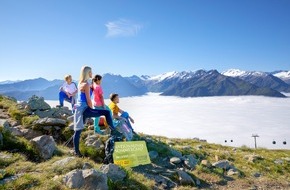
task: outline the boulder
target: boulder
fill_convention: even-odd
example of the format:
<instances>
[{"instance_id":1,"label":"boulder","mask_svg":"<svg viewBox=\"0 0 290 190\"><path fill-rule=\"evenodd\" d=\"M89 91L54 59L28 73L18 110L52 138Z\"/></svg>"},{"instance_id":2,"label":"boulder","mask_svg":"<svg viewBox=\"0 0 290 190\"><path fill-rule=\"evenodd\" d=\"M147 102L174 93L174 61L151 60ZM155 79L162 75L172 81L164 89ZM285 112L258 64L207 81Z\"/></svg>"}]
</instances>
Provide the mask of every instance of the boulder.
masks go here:
<instances>
[{"instance_id":1,"label":"boulder","mask_svg":"<svg viewBox=\"0 0 290 190\"><path fill-rule=\"evenodd\" d=\"M11 132L11 130L10 125L7 119L0 119L0 126L3 126L4 130L7 131Z\"/></svg>"},{"instance_id":2,"label":"boulder","mask_svg":"<svg viewBox=\"0 0 290 190\"><path fill-rule=\"evenodd\" d=\"M177 171L179 177L179 181L181 185L194 185L195 183L191 176L187 173L185 171L179 170L178 169L178 173Z\"/></svg>"},{"instance_id":3,"label":"boulder","mask_svg":"<svg viewBox=\"0 0 290 190\"><path fill-rule=\"evenodd\" d=\"M45 117L47 118L42 118L35 121L34 120L34 124L33 122L34 126L38 127L41 126L62 126L62 127L66 126L66 120L55 118L49 118Z\"/></svg>"},{"instance_id":4,"label":"boulder","mask_svg":"<svg viewBox=\"0 0 290 190\"><path fill-rule=\"evenodd\" d=\"M108 177L114 182L119 181L123 181L126 176L126 172L117 165L113 164L107 164L109 165L104 165L101 167L101 171L106 174L107 174Z\"/></svg>"},{"instance_id":5,"label":"boulder","mask_svg":"<svg viewBox=\"0 0 290 190\"><path fill-rule=\"evenodd\" d=\"M82 170L75 169L77 170L74 170L68 173L64 176L63 181L66 186L70 188L74 188L79 189L84 185L84 180Z\"/></svg>"},{"instance_id":6,"label":"boulder","mask_svg":"<svg viewBox=\"0 0 290 190\"><path fill-rule=\"evenodd\" d=\"M109 188L107 182L107 175L94 169L86 169L88 170L83 170L83 174L84 184L83 189L90 190L108 190Z\"/></svg>"},{"instance_id":7,"label":"boulder","mask_svg":"<svg viewBox=\"0 0 290 190\"><path fill-rule=\"evenodd\" d=\"M34 95L30 98L29 99L27 104L27 108L33 112L37 110L38 110L42 111L51 109L51 107L45 102L43 97L39 97Z\"/></svg>"},{"instance_id":8,"label":"boulder","mask_svg":"<svg viewBox=\"0 0 290 190\"><path fill-rule=\"evenodd\" d=\"M46 160L51 158L52 157L54 152L56 149L56 144L54 140L51 136L45 135L34 138L34 139L31 140L31 142L38 152L41 157L42 158Z\"/></svg>"},{"instance_id":9,"label":"boulder","mask_svg":"<svg viewBox=\"0 0 290 190\"><path fill-rule=\"evenodd\" d=\"M170 162L174 164L178 164L182 162L182 160L180 158L176 157L172 157L171 159L170 157Z\"/></svg>"},{"instance_id":10,"label":"boulder","mask_svg":"<svg viewBox=\"0 0 290 190\"><path fill-rule=\"evenodd\" d=\"M194 169L198 162L198 161L192 154L190 155L186 155L183 157L184 161L184 163L186 166L187 167L190 169Z\"/></svg>"},{"instance_id":11,"label":"boulder","mask_svg":"<svg viewBox=\"0 0 290 190\"><path fill-rule=\"evenodd\" d=\"M230 169L231 165L230 167L230 162L227 160L221 160L212 164L214 165L212 166L219 168L225 169L226 170Z\"/></svg>"},{"instance_id":12,"label":"boulder","mask_svg":"<svg viewBox=\"0 0 290 190\"><path fill-rule=\"evenodd\" d=\"M54 111L51 109L43 111L37 110L33 113L38 116L40 117L38 118L52 117L53 117L53 115Z\"/></svg>"},{"instance_id":13,"label":"boulder","mask_svg":"<svg viewBox=\"0 0 290 190\"><path fill-rule=\"evenodd\" d=\"M20 130L23 135L23 137L29 140L34 139L32 138L38 137L42 135L44 135L39 131L38 131L30 129L22 129L24 128L20 129Z\"/></svg>"}]
</instances>

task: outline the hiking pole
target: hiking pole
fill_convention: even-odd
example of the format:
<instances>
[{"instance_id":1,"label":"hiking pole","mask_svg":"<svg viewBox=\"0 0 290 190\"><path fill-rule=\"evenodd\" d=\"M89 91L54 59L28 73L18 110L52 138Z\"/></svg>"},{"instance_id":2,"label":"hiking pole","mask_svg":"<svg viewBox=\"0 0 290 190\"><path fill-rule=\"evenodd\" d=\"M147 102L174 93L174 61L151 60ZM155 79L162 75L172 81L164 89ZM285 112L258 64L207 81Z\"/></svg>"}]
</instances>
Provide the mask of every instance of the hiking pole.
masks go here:
<instances>
[{"instance_id":1,"label":"hiking pole","mask_svg":"<svg viewBox=\"0 0 290 190\"><path fill-rule=\"evenodd\" d=\"M62 145L67 146L68 146L68 145L73 139L73 135Z\"/></svg>"}]
</instances>

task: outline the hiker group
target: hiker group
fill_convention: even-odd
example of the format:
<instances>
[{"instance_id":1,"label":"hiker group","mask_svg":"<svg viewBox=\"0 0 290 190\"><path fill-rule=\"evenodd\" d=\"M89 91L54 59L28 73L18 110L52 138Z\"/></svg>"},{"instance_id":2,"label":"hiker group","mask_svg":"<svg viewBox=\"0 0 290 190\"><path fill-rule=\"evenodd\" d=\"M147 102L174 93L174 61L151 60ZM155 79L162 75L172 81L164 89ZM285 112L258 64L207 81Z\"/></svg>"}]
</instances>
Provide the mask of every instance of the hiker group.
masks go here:
<instances>
[{"instance_id":1,"label":"hiker group","mask_svg":"<svg viewBox=\"0 0 290 190\"><path fill-rule=\"evenodd\" d=\"M80 157L84 156L80 153L79 147L80 135L85 126L86 120L89 118L94 118L94 132L101 135L104 134L99 125L103 125L110 129L110 137L108 141L108 147L112 140L113 141L123 137L128 141L132 140L133 134L133 129L131 123L134 123L133 117L132 119L129 114L118 107L119 99L119 95L116 93L111 93L110 98L111 102L107 107L104 101L103 91L101 85L102 79L102 75L97 75L93 76L91 67L87 66L83 66L81 69L78 85L72 81L71 75L65 75L65 83L60 87L59 96L59 104L57 107L64 107L64 101L71 103L72 111L74 115L74 133L73 137L74 151L74 155ZM110 149L108 148L106 142L106 149ZM90 83L90 79L93 81ZM110 150L105 151L111 151L111 147Z\"/></svg>"}]
</instances>

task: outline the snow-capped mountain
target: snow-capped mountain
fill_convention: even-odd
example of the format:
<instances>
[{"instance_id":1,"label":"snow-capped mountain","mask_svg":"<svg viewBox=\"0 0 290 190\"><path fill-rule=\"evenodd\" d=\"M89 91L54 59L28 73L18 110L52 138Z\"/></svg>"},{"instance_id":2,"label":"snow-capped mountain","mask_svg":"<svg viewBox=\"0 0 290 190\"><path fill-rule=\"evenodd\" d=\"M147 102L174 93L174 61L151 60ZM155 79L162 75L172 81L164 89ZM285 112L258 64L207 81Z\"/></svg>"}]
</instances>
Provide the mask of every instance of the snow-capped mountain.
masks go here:
<instances>
[{"instance_id":1,"label":"snow-capped mountain","mask_svg":"<svg viewBox=\"0 0 290 190\"><path fill-rule=\"evenodd\" d=\"M267 76L267 73L263 72L255 71L245 71L237 69L230 69L221 73L224 74L222 75L233 77L241 77L254 76L259 77L263 76Z\"/></svg>"},{"instance_id":2,"label":"snow-capped mountain","mask_svg":"<svg viewBox=\"0 0 290 190\"><path fill-rule=\"evenodd\" d=\"M107 98L110 93L117 92L121 97L130 96L136 96L143 95L148 92L160 92L164 95L171 96L191 97L208 96L215 96L248 95L259 95L277 97L285 97L280 91L286 92L290 87L283 81L270 73L258 72L254 71L250 72L233 69L222 73L222 74L215 70L205 71L207 70L188 71L178 72L174 71L150 77L145 75L140 77L135 75L130 77L122 77L121 75L105 74L103 76L102 84L105 97ZM49 81L40 77L39 79L32 79L19 82L15 82L12 84L0 84L0 93L14 97L18 100L26 100L33 95L41 96L46 99L57 100L58 96L59 87L63 82L63 80L59 80Z\"/></svg>"},{"instance_id":3,"label":"snow-capped mountain","mask_svg":"<svg viewBox=\"0 0 290 190\"><path fill-rule=\"evenodd\" d=\"M15 81L7 80L6 81L2 81L1 80L0 85L5 84L12 84L16 82L20 82L20 80Z\"/></svg>"},{"instance_id":4,"label":"snow-capped mountain","mask_svg":"<svg viewBox=\"0 0 290 190\"><path fill-rule=\"evenodd\" d=\"M244 71L237 69L232 69L222 72L223 75L231 77L239 78L246 81L251 83L260 87L269 87L280 92L290 92L290 85L286 83L286 82L275 76L270 73L254 71Z\"/></svg>"},{"instance_id":5,"label":"snow-capped mountain","mask_svg":"<svg viewBox=\"0 0 290 190\"><path fill-rule=\"evenodd\" d=\"M186 80L194 76L195 72L190 71L186 72L188 71L176 72L178 71L174 71L170 72L167 72L159 75L153 76L149 78L146 79L149 80L157 82L160 82L165 80L176 79L178 78L180 80Z\"/></svg>"},{"instance_id":6,"label":"snow-capped mountain","mask_svg":"<svg viewBox=\"0 0 290 190\"><path fill-rule=\"evenodd\" d=\"M277 72L272 72L273 75L279 78L285 82L290 85L290 71L275 71Z\"/></svg>"},{"instance_id":7,"label":"snow-capped mountain","mask_svg":"<svg viewBox=\"0 0 290 190\"><path fill-rule=\"evenodd\" d=\"M268 87L262 88L245 81L244 80L223 75L215 70L196 70L198 71L168 72L160 75L154 76L142 81L144 86L151 92L163 92L162 95L170 95L186 97L205 96L212 96L235 95L260 95L282 97L284 96L280 93ZM264 75L264 73L258 73L258 72L254 74L258 76ZM140 80L138 84L140 85ZM135 82L135 80L131 82Z\"/></svg>"}]
</instances>

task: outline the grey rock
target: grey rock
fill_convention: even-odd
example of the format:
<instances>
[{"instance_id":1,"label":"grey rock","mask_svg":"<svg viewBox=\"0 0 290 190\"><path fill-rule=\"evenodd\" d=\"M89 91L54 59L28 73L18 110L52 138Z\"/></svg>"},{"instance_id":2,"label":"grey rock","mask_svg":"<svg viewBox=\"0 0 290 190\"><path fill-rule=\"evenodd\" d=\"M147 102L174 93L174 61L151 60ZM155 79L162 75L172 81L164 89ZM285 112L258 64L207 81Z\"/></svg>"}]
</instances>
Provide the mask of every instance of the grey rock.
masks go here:
<instances>
[{"instance_id":1,"label":"grey rock","mask_svg":"<svg viewBox=\"0 0 290 190\"><path fill-rule=\"evenodd\" d=\"M84 184L83 189L90 190L108 190L109 188L107 184L107 175L104 174L104 173L97 171L93 169L89 169L87 170L83 170L83 172Z\"/></svg>"},{"instance_id":2,"label":"grey rock","mask_svg":"<svg viewBox=\"0 0 290 190\"><path fill-rule=\"evenodd\" d=\"M227 171L227 175L230 176L236 175L239 176L240 174L240 173L236 168L232 168Z\"/></svg>"},{"instance_id":3,"label":"grey rock","mask_svg":"<svg viewBox=\"0 0 290 190\"><path fill-rule=\"evenodd\" d=\"M0 181L0 185L4 185L5 184L16 180L24 174L18 174L16 175L5 178L1 180Z\"/></svg>"},{"instance_id":4,"label":"grey rock","mask_svg":"<svg viewBox=\"0 0 290 190\"><path fill-rule=\"evenodd\" d=\"M29 140L33 139L33 138L41 136L43 134L39 131L38 131L30 129L25 129L21 128L20 130L22 134L23 132L23 137Z\"/></svg>"},{"instance_id":5,"label":"grey rock","mask_svg":"<svg viewBox=\"0 0 290 190\"><path fill-rule=\"evenodd\" d=\"M113 182L120 181L124 180L124 179L126 176L126 172L117 165L113 164L107 164L109 165L104 165L101 167L101 171L106 174L107 174L107 175Z\"/></svg>"},{"instance_id":6,"label":"grey rock","mask_svg":"<svg viewBox=\"0 0 290 190\"><path fill-rule=\"evenodd\" d=\"M44 126L43 129L47 131L51 131L52 130L52 126Z\"/></svg>"},{"instance_id":7,"label":"grey rock","mask_svg":"<svg viewBox=\"0 0 290 190\"><path fill-rule=\"evenodd\" d=\"M83 175L82 170L74 170L68 173L64 176L63 181L66 186L70 188L81 188L84 184L84 179Z\"/></svg>"},{"instance_id":8,"label":"grey rock","mask_svg":"<svg viewBox=\"0 0 290 190\"><path fill-rule=\"evenodd\" d=\"M98 135L92 135L88 136L85 140L87 141L85 141L85 145L88 146L93 147L97 149L103 149L105 147L103 142L100 140Z\"/></svg>"},{"instance_id":9,"label":"grey rock","mask_svg":"<svg viewBox=\"0 0 290 190\"><path fill-rule=\"evenodd\" d=\"M83 169L82 167L83 170L89 169L92 169L94 167L89 163L85 162L83 165Z\"/></svg>"},{"instance_id":10,"label":"grey rock","mask_svg":"<svg viewBox=\"0 0 290 190\"><path fill-rule=\"evenodd\" d=\"M34 122L33 124L36 126L62 126L62 127L66 126L66 120L57 118L49 118L45 117L47 118L42 118L35 121Z\"/></svg>"},{"instance_id":11,"label":"grey rock","mask_svg":"<svg viewBox=\"0 0 290 190\"><path fill-rule=\"evenodd\" d=\"M54 166L58 166L62 167L66 165L70 162L76 158L74 157L69 157L65 158L61 160L55 162L51 165L53 166L56 167Z\"/></svg>"},{"instance_id":12,"label":"grey rock","mask_svg":"<svg viewBox=\"0 0 290 190\"><path fill-rule=\"evenodd\" d=\"M42 111L51 109L51 107L45 102L43 97L39 97L34 95L34 97L33 95L30 99L29 97L28 103L27 105L32 112L37 111L35 110L39 110Z\"/></svg>"},{"instance_id":13,"label":"grey rock","mask_svg":"<svg viewBox=\"0 0 290 190\"><path fill-rule=\"evenodd\" d=\"M195 183L191 176L184 171L180 171L180 170L176 173L178 173L179 179L180 184L185 185L194 185Z\"/></svg>"},{"instance_id":14,"label":"grey rock","mask_svg":"<svg viewBox=\"0 0 290 190\"><path fill-rule=\"evenodd\" d=\"M230 169L230 162L227 160L221 160L212 164L214 165L212 166L220 168L227 170Z\"/></svg>"},{"instance_id":15,"label":"grey rock","mask_svg":"<svg viewBox=\"0 0 290 190\"><path fill-rule=\"evenodd\" d=\"M173 157L177 157L181 158L182 157L182 153L181 152L176 150L172 148L170 150L171 155L175 156Z\"/></svg>"},{"instance_id":16,"label":"grey rock","mask_svg":"<svg viewBox=\"0 0 290 190\"><path fill-rule=\"evenodd\" d=\"M44 136L37 137L31 140L31 142L36 149L39 153L42 158L46 160L51 158L52 157L54 152L56 149L56 144L54 140L51 136L46 135L42 135Z\"/></svg>"},{"instance_id":17,"label":"grey rock","mask_svg":"<svg viewBox=\"0 0 290 190\"><path fill-rule=\"evenodd\" d=\"M15 126L17 127L12 127L11 130L11 134L15 136L22 137L24 136L24 134L21 130L22 126Z\"/></svg>"},{"instance_id":18,"label":"grey rock","mask_svg":"<svg viewBox=\"0 0 290 190\"><path fill-rule=\"evenodd\" d=\"M37 110L33 113L41 118L49 117L53 117L53 115L54 111L50 109L48 110L43 111Z\"/></svg>"},{"instance_id":19,"label":"grey rock","mask_svg":"<svg viewBox=\"0 0 290 190\"><path fill-rule=\"evenodd\" d=\"M184 164L190 169L194 169L198 162L198 160L192 155L186 155L182 158L184 159Z\"/></svg>"},{"instance_id":20,"label":"grey rock","mask_svg":"<svg viewBox=\"0 0 290 190\"><path fill-rule=\"evenodd\" d=\"M70 110L66 107L63 107L59 108L52 108L53 112L53 115L51 115L55 118L59 118L67 120L68 117L72 116L72 123L73 121L73 115L71 110Z\"/></svg>"},{"instance_id":21,"label":"grey rock","mask_svg":"<svg viewBox=\"0 0 290 190\"><path fill-rule=\"evenodd\" d=\"M181 163L182 160L180 158L176 157L172 157L171 159L170 157L170 162L174 164L178 164Z\"/></svg>"},{"instance_id":22,"label":"grey rock","mask_svg":"<svg viewBox=\"0 0 290 190\"><path fill-rule=\"evenodd\" d=\"M11 128L9 127L11 127L7 119L0 119L0 126L3 126L4 130L4 131L8 131L11 132Z\"/></svg>"}]
</instances>

